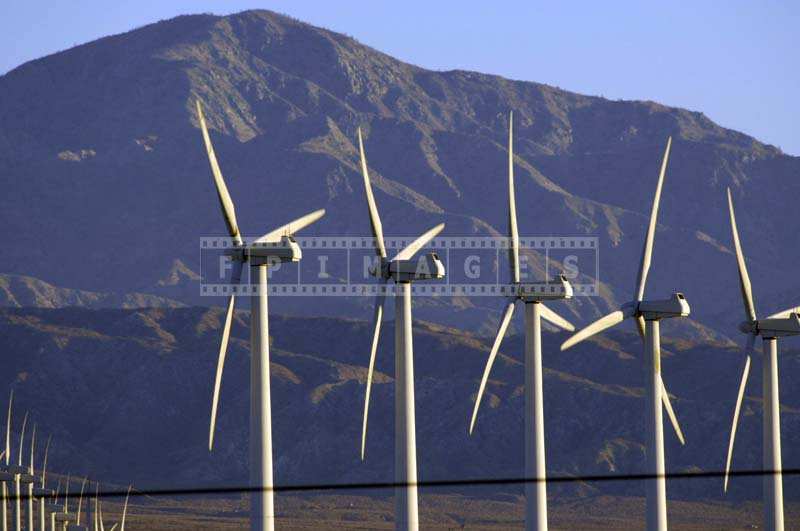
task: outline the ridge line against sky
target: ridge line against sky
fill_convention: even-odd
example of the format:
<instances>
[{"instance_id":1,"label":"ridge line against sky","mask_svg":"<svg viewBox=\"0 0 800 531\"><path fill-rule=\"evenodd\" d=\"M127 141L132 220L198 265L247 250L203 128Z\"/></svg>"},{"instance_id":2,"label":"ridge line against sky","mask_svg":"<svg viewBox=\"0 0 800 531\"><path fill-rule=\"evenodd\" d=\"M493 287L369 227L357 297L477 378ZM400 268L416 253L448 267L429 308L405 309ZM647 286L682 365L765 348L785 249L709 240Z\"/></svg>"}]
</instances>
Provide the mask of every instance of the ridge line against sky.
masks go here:
<instances>
[{"instance_id":1,"label":"ridge line against sky","mask_svg":"<svg viewBox=\"0 0 800 531\"><path fill-rule=\"evenodd\" d=\"M697 3L681 0L664 5L622 0L609 5L598 3L507 2L503 11L486 3L453 3L412 0L399 4L356 2L317 2L214 0L144 0L128 5L109 4L100 0L30 0L8 6L0 23L0 46L6 52L0 62L0 72L6 73L22 63L90 41L180 15L205 12L223 15L250 9L267 9L353 37L358 41L408 63L435 70L471 70L513 79L544 83L574 92L613 99L646 100L702 112L721 126L741 131L793 155L800 155L800 136L793 134L800 119L800 76L794 55L797 45L796 28L800 26L800 3L771 0L759 3L742 0Z\"/></svg>"}]
</instances>

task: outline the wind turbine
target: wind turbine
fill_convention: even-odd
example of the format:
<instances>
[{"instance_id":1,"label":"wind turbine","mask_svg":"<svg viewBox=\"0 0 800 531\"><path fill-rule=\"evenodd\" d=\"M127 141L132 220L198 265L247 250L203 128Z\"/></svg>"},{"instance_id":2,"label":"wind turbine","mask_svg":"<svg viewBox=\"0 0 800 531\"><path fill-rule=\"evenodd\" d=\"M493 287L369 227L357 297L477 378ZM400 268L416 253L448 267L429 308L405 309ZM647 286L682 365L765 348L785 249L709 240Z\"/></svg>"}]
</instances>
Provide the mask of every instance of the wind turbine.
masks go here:
<instances>
[{"instance_id":1,"label":"wind turbine","mask_svg":"<svg viewBox=\"0 0 800 531\"><path fill-rule=\"evenodd\" d=\"M20 440L18 454L18 465L9 467L8 471L14 474L16 511L15 514L15 527L16 531L21 531L22 525L22 484L27 482L33 478L28 473L28 468L22 465L23 458L24 436L29 414L29 412L26 412L23 419L22 429L20 433Z\"/></svg>"},{"instance_id":2,"label":"wind turbine","mask_svg":"<svg viewBox=\"0 0 800 531\"><path fill-rule=\"evenodd\" d=\"M513 148L513 111L509 116L508 172L509 230L509 260L514 291L510 296L487 362L480 384L468 431L471 436L476 420L478 411L490 372L501 343L512 317L517 302L522 301L525 306L525 477L536 481L526 482L526 530L547 530L547 511L543 400L541 334L541 318L569 331L574 331L574 326L546 306L543 301L572 298L572 287L564 275L560 276L558 289L554 291L537 289L520 281L519 242L515 202Z\"/></svg>"},{"instance_id":3,"label":"wind turbine","mask_svg":"<svg viewBox=\"0 0 800 531\"><path fill-rule=\"evenodd\" d=\"M9 487L10 482L14 481L14 474L10 473L11 445L11 428L12 416L13 394L13 388L10 392L7 413L6 434L4 455L5 459L4 465L4 469L2 477L3 482L2 487L2 531L8 531L8 509Z\"/></svg>"},{"instance_id":4,"label":"wind turbine","mask_svg":"<svg viewBox=\"0 0 800 531\"><path fill-rule=\"evenodd\" d=\"M57 512L53 512L51 516L51 523L54 531L56 525L59 524L64 530L69 523L75 520L75 515L69 512L69 494L70 476L68 475L66 480L65 489L63 510Z\"/></svg>"},{"instance_id":5,"label":"wind turbine","mask_svg":"<svg viewBox=\"0 0 800 531\"><path fill-rule=\"evenodd\" d=\"M629 318L634 318L639 332L645 341L644 361L646 376L645 389L647 442L646 446L647 472L650 478L646 480L647 493L646 512L648 530L667 531L665 466L663 434L662 405L666 410L681 443L684 444L684 439L670 402L668 393L661 377L660 319L689 316L690 306L682 293L674 293L671 298L662 300L644 300L645 287L651 261L661 192L671 147L671 136L667 143L662 163L641 260L634 300L625 304L619 309L599 319L567 339L561 346L562 351Z\"/></svg>"},{"instance_id":6,"label":"wind turbine","mask_svg":"<svg viewBox=\"0 0 800 531\"><path fill-rule=\"evenodd\" d=\"M81 525L82 501L84 490L87 480L86 476L82 482L79 496L78 500L78 504L74 524L69 524L66 522L64 522L64 527L65 531L86 531L88 528L85 526ZM88 500L87 505L88 507Z\"/></svg>"},{"instance_id":7,"label":"wind turbine","mask_svg":"<svg viewBox=\"0 0 800 531\"><path fill-rule=\"evenodd\" d=\"M51 442L51 438L49 435L45 448L41 476L41 483L39 488L34 488L33 495L37 498L39 509L40 531L46 531L46 499L52 495L52 491L46 489L46 472L49 449Z\"/></svg>"},{"instance_id":8,"label":"wind turbine","mask_svg":"<svg viewBox=\"0 0 800 531\"><path fill-rule=\"evenodd\" d=\"M234 206L221 172L206 125L199 99L196 103L197 114L223 215L230 236L234 242L234 247L230 254L233 264L232 284L238 284L244 263L249 262L252 280L256 288L251 295L251 358L250 379L251 385L250 408L250 474L251 486L255 488L251 494L251 529L257 531L274 529L273 479L269 341L268 326L267 267L276 261L285 262L295 262L301 260L302 252L292 235L322 217L326 211L317 210L268 233L248 245L243 241L236 219ZM213 391L209 435L209 452L213 447L213 441L220 386L235 304L235 290L229 297Z\"/></svg>"},{"instance_id":9,"label":"wind turbine","mask_svg":"<svg viewBox=\"0 0 800 531\"><path fill-rule=\"evenodd\" d=\"M63 509L58 503L58 499L61 488L61 480L59 480L55 491L54 492L52 503L46 503L46 509L50 514L50 531L56 531L56 525L57 517L61 518L64 516ZM65 498L65 504L66 502L66 496ZM68 487L67 492L68 494Z\"/></svg>"},{"instance_id":10,"label":"wind turbine","mask_svg":"<svg viewBox=\"0 0 800 531\"><path fill-rule=\"evenodd\" d=\"M27 508L28 524L27 529L32 531L34 527L34 489L36 478L34 474L34 459L37 425L34 422L31 439L31 444L30 461L26 480L28 499L28 510Z\"/></svg>"},{"instance_id":11,"label":"wind turbine","mask_svg":"<svg viewBox=\"0 0 800 531\"><path fill-rule=\"evenodd\" d=\"M395 478L398 485L395 490L395 529L418 530L418 508L413 357L413 344L411 306L411 281L441 279L445 274L444 266L436 254L432 252L416 260L412 260L413 256L432 239L443 230L444 224L437 225L413 241L389 261L387 257L381 222L371 187L360 127L358 134L361 167L375 248L380 263L370 271L380 282L374 308L374 326L366 388L360 457L364 460L370 394L385 299L386 284L390 278L396 283L395 302Z\"/></svg>"},{"instance_id":12,"label":"wind turbine","mask_svg":"<svg viewBox=\"0 0 800 531\"><path fill-rule=\"evenodd\" d=\"M756 336L761 336L763 352L763 468L766 472L763 477L764 519L764 527L768 530L782 531L784 527L781 448L780 433L779 388L777 356L778 352L777 341L779 337L792 336L800 334L800 308L791 308L769 316L765 319L757 319L751 285L738 233L730 189L727 193L730 220L738 267L740 286L744 307L746 320L739 325L739 330L748 335L745 364L735 406L727 454L724 484L724 491L727 491L729 471L740 409L750 369L751 355L755 344Z\"/></svg>"}]
</instances>

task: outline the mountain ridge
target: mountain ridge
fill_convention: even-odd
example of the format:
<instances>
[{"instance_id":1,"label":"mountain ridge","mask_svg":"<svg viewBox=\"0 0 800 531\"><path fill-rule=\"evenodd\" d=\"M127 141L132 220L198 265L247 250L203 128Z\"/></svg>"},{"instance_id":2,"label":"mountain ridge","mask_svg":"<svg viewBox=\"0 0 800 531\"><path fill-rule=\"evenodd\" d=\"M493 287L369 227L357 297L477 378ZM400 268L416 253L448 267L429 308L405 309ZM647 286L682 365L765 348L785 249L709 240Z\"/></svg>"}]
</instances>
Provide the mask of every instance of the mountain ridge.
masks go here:
<instances>
[{"instance_id":1,"label":"mountain ridge","mask_svg":"<svg viewBox=\"0 0 800 531\"><path fill-rule=\"evenodd\" d=\"M86 44L25 64L0 77L0 181L16 193L0 199L0 223L9 229L0 239L9 251L0 256L0 271L40 278L52 284L97 291L162 293L157 283L176 259L198 271L197 235L222 234L222 225L193 110L195 97L203 100L215 146L245 231L260 232L315 208L325 207L329 214L307 234L369 234L354 143L357 126L364 131L370 171L387 234L417 232L445 220L447 236L505 234L505 151L509 109L515 111L515 146L520 230L529 234L597 235L604 296L567 304L579 322L586 322L629 298L665 137L674 135L648 295L666 289L685 292L698 320L727 335L741 314L724 204L724 188L731 185L740 214L742 237L759 299L791 300L800 283L781 273L781 264L800 259L800 249L789 245L792 208L785 198L799 192L800 160L741 133L718 126L699 113L648 102L615 101L568 92L547 85L458 70L435 72L399 61L343 35L265 11L248 11L223 17L204 15L179 17ZM464 326L484 326L498 315L483 301ZM533 252L535 273L562 269L558 259ZM52 269L43 250L20 241L46 241L62 267ZM349 304L349 315L362 316L360 303L340 301L324 310L333 315ZM301 312L305 303L286 300L288 313ZM771 216L753 216L767 203ZM436 320L435 312L422 309L422 317Z\"/></svg>"}]
</instances>

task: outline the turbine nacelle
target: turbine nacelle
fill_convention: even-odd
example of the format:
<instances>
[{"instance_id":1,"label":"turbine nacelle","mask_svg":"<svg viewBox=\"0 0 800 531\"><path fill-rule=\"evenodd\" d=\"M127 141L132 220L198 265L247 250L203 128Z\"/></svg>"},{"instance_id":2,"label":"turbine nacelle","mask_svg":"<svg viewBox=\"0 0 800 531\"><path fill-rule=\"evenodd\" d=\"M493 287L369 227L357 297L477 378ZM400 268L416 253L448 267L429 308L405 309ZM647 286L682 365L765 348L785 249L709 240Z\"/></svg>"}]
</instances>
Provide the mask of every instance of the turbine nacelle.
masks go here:
<instances>
[{"instance_id":1,"label":"turbine nacelle","mask_svg":"<svg viewBox=\"0 0 800 531\"><path fill-rule=\"evenodd\" d=\"M667 318L684 317L690 315L690 308L688 302L682 293L674 293L671 298L660 300L644 300L638 303L638 313L646 320L658 320Z\"/></svg>"},{"instance_id":2,"label":"turbine nacelle","mask_svg":"<svg viewBox=\"0 0 800 531\"><path fill-rule=\"evenodd\" d=\"M53 491L49 489L44 489L39 487L35 487L33 492L33 496L39 498L45 498L49 497L53 495Z\"/></svg>"},{"instance_id":3,"label":"turbine nacelle","mask_svg":"<svg viewBox=\"0 0 800 531\"><path fill-rule=\"evenodd\" d=\"M250 262L252 266L263 265L269 265L273 264L277 261L284 262L298 262L302 257L302 251L299 245L296 241L293 236L285 235L276 241L262 242L255 242L249 245L238 245L230 249L226 250L224 254L230 257L233 262Z\"/></svg>"},{"instance_id":4,"label":"turbine nacelle","mask_svg":"<svg viewBox=\"0 0 800 531\"><path fill-rule=\"evenodd\" d=\"M38 478L37 477L26 472L17 476L21 484L32 484L36 482Z\"/></svg>"},{"instance_id":5,"label":"turbine nacelle","mask_svg":"<svg viewBox=\"0 0 800 531\"><path fill-rule=\"evenodd\" d=\"M743 332L762 336L762 338L771 338L800 335L800 315L793 313L789 317L781 318L769 318L752 321L747 321L743 322L739 325L739 329Z\"/></svg>"},{"instance_id":6,"label":"turbine nacelle","mask_svg":"<svg viewBox=\"0 0 800 531\"><path fill-rule=\"evenodd\" d=\"M402 260L394 260L387 263L386 269L388 276L393 278L397 282L407 282L423 280L441 279L445 277L445 268L443 263L435 252L431 252L416 259Z\"/></svg>"},{"instance_id":7,"label":"turbine nacelle","mask_svg":"<svg viewBox=\"0 0 800 531\"><path fill-rule=\"evenodd\" d=\"M12 464L2 468L3 472L6 472L15 476L20 475L27 475L30 469L26 466L21 466Z\"/></svg>"},{"instance_id":8,"label":"turbine nacelle","mask_svg":"<svg viewBox=\"0 0 800 531\"><path fill-rule=\"evenodd\" d=\"M517 284L517 296L525 302L539 302L548 300L569 299L573 297L573 289L566 276L562 274L551 283L545 285L537 284Z\"/></svg>"},{"instance_id":9,"label":"turbine nacelle","mask_svg":"<svg viewBox=\"0 0 800 531\"><path fill-rule=\"evenodd\" d=\"M276 261L285 262L298 262L302 257L302 252L300 247L296 241L292 236L282 236L279 242L257 242L247 247L246 252L246 256L251 266L266 265L273 265Z\"/></svg>"}]
</instances>

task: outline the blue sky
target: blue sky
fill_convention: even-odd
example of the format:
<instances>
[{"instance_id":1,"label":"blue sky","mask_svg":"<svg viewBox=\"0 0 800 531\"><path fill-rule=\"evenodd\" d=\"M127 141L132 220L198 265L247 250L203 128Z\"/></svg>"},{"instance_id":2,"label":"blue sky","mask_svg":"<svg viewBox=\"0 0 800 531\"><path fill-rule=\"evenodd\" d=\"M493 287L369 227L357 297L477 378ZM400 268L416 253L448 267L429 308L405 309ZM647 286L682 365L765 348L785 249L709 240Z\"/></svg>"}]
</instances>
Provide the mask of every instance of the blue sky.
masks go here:
<instances>
[{"instance_id":1,"label":"blue sky","mask_svg":"<svg viewBox=\"0 0 800 531\"><path fill-rule=\"evenodd\" d=\"M581 93L617 99L646 99L703 112L721 125L742 131L795 155L800 155L800 72L796 55L800 39L800 2L766 0L759 2L743 0L649 2L621 0L609 2L585 1L455 2L406 0L402 2L372 1L285 1L139 0L135 2L113 2L97 0L10 0L0 20L0 72L5 72L24 62L81 43L180 14L206 12L225 14L253 8L267 8L350 35L362 42L411 63L434 69L469 69L525 80L539 81Z\"/></svg>"}]
</instances>

